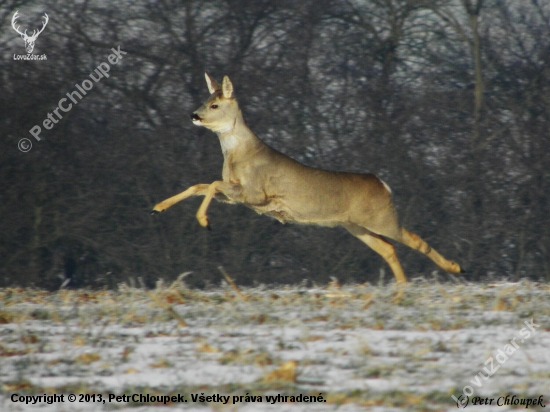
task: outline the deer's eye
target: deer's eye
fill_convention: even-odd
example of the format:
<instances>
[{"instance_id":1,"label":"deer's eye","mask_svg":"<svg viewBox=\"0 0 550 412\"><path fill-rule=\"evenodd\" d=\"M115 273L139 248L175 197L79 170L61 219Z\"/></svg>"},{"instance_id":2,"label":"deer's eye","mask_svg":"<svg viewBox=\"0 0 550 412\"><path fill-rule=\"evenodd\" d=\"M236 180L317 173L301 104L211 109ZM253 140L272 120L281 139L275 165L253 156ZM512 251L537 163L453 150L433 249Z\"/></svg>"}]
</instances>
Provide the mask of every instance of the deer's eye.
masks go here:
<instances>
[{"instance_id":1,"label":"deer's eye","mask_svg":"<svg viewBox=\"0 0 550 412\"><path fill-rule=\"evenodd\" d=\"M212 109L217 109L218 107L218 105L216 104L214 104L210 106Z\"/></svg>"}]
</instances>

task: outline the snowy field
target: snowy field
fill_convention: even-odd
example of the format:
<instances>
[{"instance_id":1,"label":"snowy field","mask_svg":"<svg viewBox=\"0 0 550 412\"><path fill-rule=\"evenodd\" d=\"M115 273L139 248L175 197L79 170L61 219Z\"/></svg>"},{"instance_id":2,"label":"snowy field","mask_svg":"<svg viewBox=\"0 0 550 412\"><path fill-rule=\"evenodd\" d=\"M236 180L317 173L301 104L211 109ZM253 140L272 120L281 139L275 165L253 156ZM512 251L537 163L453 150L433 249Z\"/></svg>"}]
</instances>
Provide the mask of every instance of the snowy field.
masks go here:
<instances>
[{"instance_id":1,"label":"snowy field","mask_svg":"<svg viewBox=\"0 0 550 412\"><path fill-rule=\"evenodd\" d=\"M54 293L29 289L0 289L0 411L67 411L245 411L449 411L463 408L473 411L525 410L525 405L505 405L506 399L545 403L550 399L550 285L531 282L480 284L439 283L435 280L418 280L408 284L402 298L395 303L396 286L346 285L331 284L325 288L287 287L261 287L237 290L230 287L200 291L189 289L180 281L148 291L121 285L117 291L61 291ZM148 397L169 397L169 402L144 402ZM479 405L480 397L492 405ZM529 409L548 410L530 405Z\"/></svg>"}]
</instances>

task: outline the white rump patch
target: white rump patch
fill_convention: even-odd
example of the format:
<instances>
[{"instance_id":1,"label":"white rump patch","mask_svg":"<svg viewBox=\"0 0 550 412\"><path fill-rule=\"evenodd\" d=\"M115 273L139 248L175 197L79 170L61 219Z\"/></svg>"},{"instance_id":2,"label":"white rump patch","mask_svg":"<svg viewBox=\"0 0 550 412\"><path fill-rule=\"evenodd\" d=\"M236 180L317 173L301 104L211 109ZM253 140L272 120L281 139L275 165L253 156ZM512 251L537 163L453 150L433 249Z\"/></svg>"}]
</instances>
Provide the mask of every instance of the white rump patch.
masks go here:
<instances>
[{"instance_id":1,"label":"white rump patch","mask_svg":"<svg viewBox=\"0 0 550 412\"><path fill-rule=\"evenodd\" d=\"M379 177L379 179L382 183L386 189L391 195L392 191L389 185L381 179Z\"/></svg>"}]
</instances>

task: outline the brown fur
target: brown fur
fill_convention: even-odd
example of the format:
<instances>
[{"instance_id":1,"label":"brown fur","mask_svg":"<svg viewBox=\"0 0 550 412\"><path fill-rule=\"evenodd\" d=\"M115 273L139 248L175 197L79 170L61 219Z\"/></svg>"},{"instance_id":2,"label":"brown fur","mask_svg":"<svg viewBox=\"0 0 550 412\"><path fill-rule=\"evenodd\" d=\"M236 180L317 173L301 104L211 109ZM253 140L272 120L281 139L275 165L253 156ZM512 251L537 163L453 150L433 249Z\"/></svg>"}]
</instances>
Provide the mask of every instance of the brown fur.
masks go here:
<instances>
[{"instance_id":1,"label":"brown fur","mask_svg":"<svg viewBox=\"0 0 550 412\"><path fill-rule=\"evenodd\" d=\"M207 184L199 184L154 206L153 212L162 212L176 203L191 196L205 196L196 216L200 224L205 227L209 226L206 212L212 198L231 203L241 203L260 213L276 218L283 223L288 222L326 226L342 226L382 256L390 266L398 283L405 283L406 279L392 244L386 238L398 241L426 255L444 270L454 273L462 272L458 264L443 257L418 236L400 227L388 187L376 175L326 171L306 166L266 145L247 127L235 98L231 81L225 76L221 86L206 73L207 84L211 94L204 104L192 114L193 122L216 132L220 140L224 157L222 180Z\"/></svg>"}]
</instances>

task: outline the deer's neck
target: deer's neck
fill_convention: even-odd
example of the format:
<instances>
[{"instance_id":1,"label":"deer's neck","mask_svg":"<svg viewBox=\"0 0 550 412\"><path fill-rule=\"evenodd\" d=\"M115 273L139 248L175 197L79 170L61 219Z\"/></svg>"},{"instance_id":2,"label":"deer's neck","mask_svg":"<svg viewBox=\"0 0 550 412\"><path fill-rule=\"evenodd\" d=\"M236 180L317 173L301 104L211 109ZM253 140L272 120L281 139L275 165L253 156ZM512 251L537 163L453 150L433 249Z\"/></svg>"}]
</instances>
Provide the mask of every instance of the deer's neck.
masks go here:
<instances>
[{"instance_id":1,"label":"deer's neck","mask_svg":"<svg viewBox=\"0 0 550 412\"><path fill-rule=\"evenodd\" d=\"M227 129L217 132L220 142L223 154L226 160L229 156L234 157L257 151L260 147L265 145L250 129L245 123L241 113L240 112L233 122Z\"/></svg>"}]
</instances>

